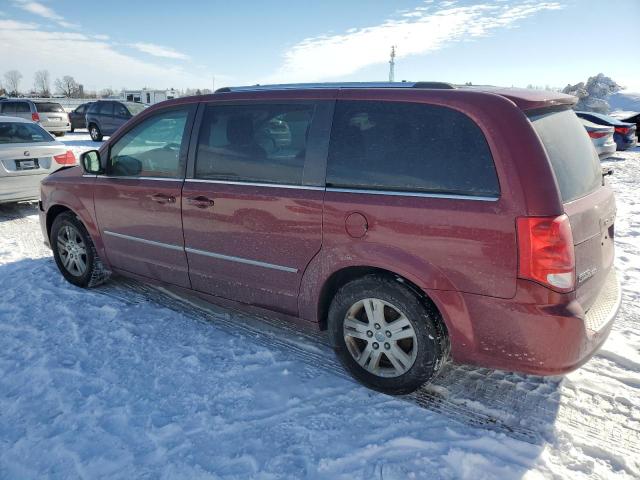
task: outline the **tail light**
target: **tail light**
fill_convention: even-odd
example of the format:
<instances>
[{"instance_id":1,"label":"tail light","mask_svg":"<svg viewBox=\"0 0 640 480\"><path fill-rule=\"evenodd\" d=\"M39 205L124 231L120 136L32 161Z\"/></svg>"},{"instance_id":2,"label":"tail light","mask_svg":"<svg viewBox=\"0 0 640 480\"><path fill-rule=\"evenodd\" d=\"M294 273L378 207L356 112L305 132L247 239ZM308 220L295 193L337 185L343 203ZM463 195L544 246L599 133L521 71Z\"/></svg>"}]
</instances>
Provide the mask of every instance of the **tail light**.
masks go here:
<instances>
[{"instance_id":1,"label":"tail light","mask_svg":"<svg viewBox=\"0 0 640 480\"><path fill-rule=\"evenodd\" d=\"M618 133L623 135L627 135L629 133L630 129L629 127L615 127L615 131Z\"/></svg>"},{"instance_id":2,"label":"tail light","mask_svg":"<svg viewBox=\"0 0 640 480\"><path fill-rule=\"evenodd\" d=\"M608 135L608 132L603 132L589 131L588 134L590 138L594 138L595 139L604 137Z\"/></svg>"},{"instance_id":3,"label":"tail light","mask_svg":"<svg viewBox=\"0 0 640 480\"><path fill-rule=\"evenodd\" d=\"M72 151L68 150L65 154L57 155L53 157L56 162L57 163L61 165L75 165L76 163L76 159Z\"/></svg>"},{"instance_id":4,"label":"tail light","mask_svg":"<svg viewBox=\"0 0 640 480\"><path fill-rule=\"evenodd\" d=\"M32 115L32 121L37 122L41 121L40 120L40 118L38 112L32 112L31 117Z\"/></svg>"},{"instance_id":5,"label":"tail light","mask_svg":"<svg viewBox=\"0 0 640 480\"><path fill-rule=\"evenodd\" d=\"M568 292L575 289L575 257L571 227L567 215L562 215L557 217L518 217L517 222L518 250L519 255L518 278L532 280L559 292Z\"/></svg>"}]
</instances>

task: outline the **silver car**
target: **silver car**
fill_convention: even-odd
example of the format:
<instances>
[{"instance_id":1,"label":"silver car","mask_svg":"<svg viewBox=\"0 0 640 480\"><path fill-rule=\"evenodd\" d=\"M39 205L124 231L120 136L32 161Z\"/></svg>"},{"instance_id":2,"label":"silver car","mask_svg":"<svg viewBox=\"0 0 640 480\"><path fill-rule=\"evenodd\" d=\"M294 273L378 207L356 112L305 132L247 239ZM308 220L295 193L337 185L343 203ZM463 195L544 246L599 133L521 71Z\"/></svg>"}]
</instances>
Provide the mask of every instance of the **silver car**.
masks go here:
<instances>
[{"instance_id":1,"label":"silver car","mask_svg":"<svg viewBox=\"0 0 640 480\"><path fill-rule=\"evenodd\" d=\"M597 124L583 118L579 118L591 140L599 156L600 160L602 160L612 155L616 152L616 144L614 138L614 127Z\"/></svg>"},{"instance_id":2,"label":"silver car","mask_svg":"<svg viewBox=\"0 0 640 480\"><path fill-rule=\"evenodd\" d=\"M14 202L39 198L40 194L40 181L49 174L64 166L68 166L78 164L74 155L63 143L57 141L39 125L34 122L20 118L0 116L0 203Z\"/></svg>"},{"instance_id":3,"label":"silver car","mask_svg":"<svg viewBox=\"0 0 640 480\"><path fill-rule=\"evenodd\" d=\"M26 99L5 99L0 101L0 115L19 117L39 123L45 130L58 136L62 136L68 131L70 131L70 123L68 114L59 103L47 101L37 101Z\"/></svg>"}]
</instances>

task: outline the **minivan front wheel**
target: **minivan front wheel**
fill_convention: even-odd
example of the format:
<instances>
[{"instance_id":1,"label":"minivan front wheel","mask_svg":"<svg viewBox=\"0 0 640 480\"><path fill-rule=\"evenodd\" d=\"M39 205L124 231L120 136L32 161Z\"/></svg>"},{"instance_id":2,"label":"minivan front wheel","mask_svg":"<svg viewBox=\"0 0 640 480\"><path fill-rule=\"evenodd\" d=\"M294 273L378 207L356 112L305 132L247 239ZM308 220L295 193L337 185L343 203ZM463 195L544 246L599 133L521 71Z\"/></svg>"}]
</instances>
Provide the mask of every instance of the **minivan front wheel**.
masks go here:
<instances>
[{"instance_id":1,"label":"minivan front wheel","mask_svg":"<svg viewBox=\"0 0 640 480\"><path fill-rule=\"evenodd\" d=\"M377 390L393 394L409 393L430 380L436 374L443 363L447 354L443 346L442 329L438 327L436 313L433 308L428 308L414 292L394 279L376 275L369 275L346 284L339 291L332 302L329 312L328 324L334 347L339 358L352 375L366 385Z\"/></svg>"},{"instance_id":2,"label":"minivan front wheel","mask_svg":"<svg viewBox=\"0 0 640 480\"><path fill-rule=\"evenodd\" d=\"M92 140L95 141L102 141L103 137L103 136L99 128L96 124L90 124L89 127L89 132Z\"/></svg>"},{"instance_id":3,"label":"minivan front wheel","mask_svg":"<svg viewBox=\"0 0 640 480\"><path fill-rule=\"evenodd\" d=\"M65 212L55 217L50 234L50 243L53 251L56 264L67 281L79 287L91 287L99 285L109 278L110 272L105 268L97 254L95 247L86 229L80 220L72 212Z\"/></svg>"}]
</instances>

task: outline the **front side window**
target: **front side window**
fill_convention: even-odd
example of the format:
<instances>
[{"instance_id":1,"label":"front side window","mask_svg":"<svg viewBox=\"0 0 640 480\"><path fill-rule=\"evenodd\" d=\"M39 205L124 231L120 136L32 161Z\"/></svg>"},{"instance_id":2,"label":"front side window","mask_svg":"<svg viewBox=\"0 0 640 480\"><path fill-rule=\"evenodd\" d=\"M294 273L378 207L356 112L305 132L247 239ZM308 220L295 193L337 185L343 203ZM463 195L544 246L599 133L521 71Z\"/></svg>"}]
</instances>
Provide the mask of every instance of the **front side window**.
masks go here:
<instances>
[{"instance_id":1,"label":"front side window","mask_svg":"<svg viewBox=\"0 0 640 480\"><path fill-rule=\"evenodd\" d=\"M139 104L128 103L126 106L127 109L132 116L134 116L143 111L146 107L145 105Z\"/></svg>"},{"instance_id":2,"label":"front side window","mask_svg":"<svg viewBox=\"0 0 640 480\"><path fill-rule=\"evenodd\" d=\"M309 104L252 104L250 105L230 105L208 106L204 114L199 136L195 170L195 178L298 185L302 184L309 130L316 106Z\"/></svg>"},{"instance_id":3,"label":"front side window","mask_svg":"<svg viewBox=\"0 0 640 480\"><path fill-rule=\"evenodd\" d=\"M446 107L413 103L361 101L338 101L336 106L332 128L327 171L327 186L332 187L482 196L499 196L499 185L493 160L485 136L475 122L460 112Z\"/></svg>"},{"instance_id":4,"label":"front side window","mask_svg":"<svg viewBox=\"0 0 640 480\"><path fill-rule=\"evenodd\" d=\"M125 107L125 106L119 103L115 103L115 115L121 117L128 117L130 116L129 112Z\"/></svg>"},{"instance_id":5,"label":"front side window","mask_svg":"<svg viewBox=\"0 0 640 480\"><path fill-rule=\"evenodd\" d=\"M37 124L33 123L4 122L0 121L0 144L25 143L52 142L53 140L47 132Z\"/></svg>"},{"instance_id":6,"label":"front side window","mask_svg":"<svg viewBox=\"0 0 640 480\"><path fill-rule=\"evenodd\" d=\"M108 174L112 176L135 176L154 177L177 178L182 176L183 167L181 159L181 152L185 138L185 131L190 112L190 108L179 108L159 113L146 119L117 140L111 148Z\"/></svg>"}]
</instances>

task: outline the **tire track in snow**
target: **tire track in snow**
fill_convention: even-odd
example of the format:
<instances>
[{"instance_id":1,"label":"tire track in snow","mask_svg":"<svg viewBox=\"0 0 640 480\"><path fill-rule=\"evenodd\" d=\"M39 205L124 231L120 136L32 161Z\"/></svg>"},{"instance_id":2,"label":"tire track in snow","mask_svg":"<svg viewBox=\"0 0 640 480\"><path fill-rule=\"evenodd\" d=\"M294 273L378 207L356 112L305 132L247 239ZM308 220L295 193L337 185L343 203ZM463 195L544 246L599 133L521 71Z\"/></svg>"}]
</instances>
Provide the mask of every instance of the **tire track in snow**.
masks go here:
<instances>
[{"instance_id":1,"label":"tire track in snow","mask_svg":"<svg viewBox=\"0 0 640 480\"><path fill-rule=\"evenodd\" d=\"M470 426L491 430L528 443L537 444L553 440L560 433L567 434L574 440L586 445L597 445L623 455L640 455L640 431L610 419L597 416L590 412L575 407L571 398L562 398L559 392L561 380L555 377L545 378L448 364L432 383L412 394L400 397L419 406ZM316 331L311 326L307 329L272 317L255 315L207 304L200 299L183 297L163 288L151 286L127 279L121 278L96 291L133 304L152 302L203 322L212 323L231 334L248 336L254 341L268 348L279 348L303 362L354 382L335 357L325 333ZM596 403L609 402L601 395L593 392L592 401Z\"/></svg>"}]
</instances>

